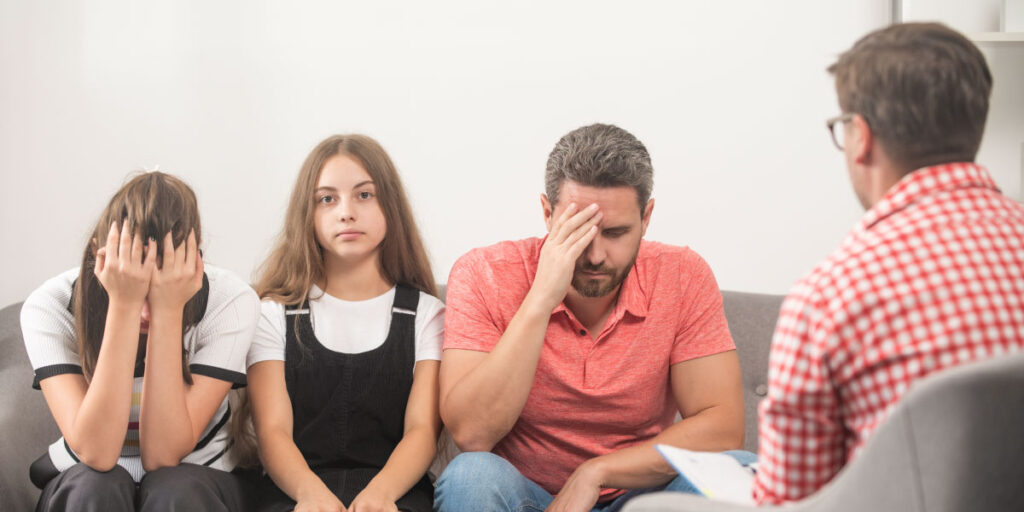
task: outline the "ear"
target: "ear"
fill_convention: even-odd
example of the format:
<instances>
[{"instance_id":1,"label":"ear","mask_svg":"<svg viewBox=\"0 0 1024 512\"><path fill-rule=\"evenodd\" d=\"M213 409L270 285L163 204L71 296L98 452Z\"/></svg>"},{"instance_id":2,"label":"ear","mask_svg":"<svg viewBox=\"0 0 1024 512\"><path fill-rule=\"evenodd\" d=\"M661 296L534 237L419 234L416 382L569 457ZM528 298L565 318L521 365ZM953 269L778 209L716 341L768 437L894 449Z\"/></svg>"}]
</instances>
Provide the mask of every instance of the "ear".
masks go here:
<instances>
[{"instance_id":1,"label":"ear","mask_svg":"<svg viewBox=\"0 0 1024 512\"><path fill-rule=\"evenodd\" d=\"M645 234L650 221L654 206L655 201L652 197L647 203L642 213L642 229L641 236L643 237Z\"/></svg>"},{"instance_id":2,"label":"ear","mask_svg":"<svg viewBox=\"0 0 1024 512\"><path fill-rule=\"evenodd\" d=\"M848 142L851 153L852 161L859 164L869 164L873 153L874 139L873 134L870 127L864 118L859 114L855 114L850 122L853 128L848 135Z\"/></svg>"},{"instance_id":3,"label":"ear","mask_svg":"<svg viewBox=\"0 0 1024 512\"><path fill-rule=\"evenodd\" d=\"M550 233L553 216L553 207L546 195L542 193L540 197L544 221L547 229Z\"/></svg>"}]
</instances>

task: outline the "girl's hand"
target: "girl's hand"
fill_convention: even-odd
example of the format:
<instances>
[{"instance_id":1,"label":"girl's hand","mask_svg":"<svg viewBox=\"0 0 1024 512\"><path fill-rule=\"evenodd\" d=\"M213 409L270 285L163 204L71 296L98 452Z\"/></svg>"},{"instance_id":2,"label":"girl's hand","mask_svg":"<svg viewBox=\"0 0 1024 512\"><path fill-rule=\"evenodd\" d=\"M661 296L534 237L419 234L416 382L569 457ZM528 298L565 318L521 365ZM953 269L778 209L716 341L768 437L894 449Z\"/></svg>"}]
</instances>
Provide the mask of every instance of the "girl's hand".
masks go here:
<instances>
[{"instance_id":1,"label":"girl's hand","mask_svg":"<svg viewBox=\"0 0 1024 512\"><path fill-rule=\"evenodd\" d=\"M350 512L398 512L397 507L393 500L388 499L383 493L377 491L372 484L366 487L354 498L349 507Z\"/></svg>"},{"instance_id":2,"label":"girl's hand","mask_svg":"<svg viewBox=\"0 0 1024 512\"><path fill-rule=\"evenodd\" d=\"M308 496L301 496L293 510L295 512L346 512L346 509L338 498L324 486L323 489Z\"/></svg>"},{"instance_id":3,"label":"girl's hand","mask_svg":"<svg viewBox=\"0 0 1024 512\"><path fill-rule=\"evenodd\" d=\"M139 234L131 235L127 222L123 223L119 232L116 221L111 226L105 245L97 250L94 273L108 295L111 304L135 306L140 310L148 292L155 267L156 246L151 239L146 246L146 252Z\"/></svg>"},{"instance_id":4,"label":"girl's hand","mask_svg":"<svg viewBox=\"0 0 1024 512\"><path fill-rule=\"evenodd\" d=\"M174 249L172 236L170 232L164 237L162 265L153 271L153 277L150 283L148 299L151 311L168 311L181 312L186 304L202 287L204 264L196 246L195 234L193 229L185 241Z\"/></svg>"}]
</instances>

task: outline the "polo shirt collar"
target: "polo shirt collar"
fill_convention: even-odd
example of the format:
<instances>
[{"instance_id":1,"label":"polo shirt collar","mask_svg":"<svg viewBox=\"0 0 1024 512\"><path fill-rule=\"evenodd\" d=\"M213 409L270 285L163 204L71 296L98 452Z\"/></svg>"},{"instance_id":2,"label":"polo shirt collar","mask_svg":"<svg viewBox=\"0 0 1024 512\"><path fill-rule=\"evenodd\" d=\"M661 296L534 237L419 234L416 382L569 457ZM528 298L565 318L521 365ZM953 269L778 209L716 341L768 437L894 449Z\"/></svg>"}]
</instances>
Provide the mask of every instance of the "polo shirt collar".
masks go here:
<instances>
[{"instance_id":1,"label":"polo shirt collar","mask_svg":"<svg viewBox=\"0 0 1024 512\"><path fill-rule=\"evenodd\" d=\"M985 188L998 192L1000 191L986 170L982 167L970 162L959 162L927 167L913 171L905 176L884 195L882 199L863 216L859 225L859 230L866 231L886 218L903 210L926 197L944 191L966 188Z\"/></svg>"}]
</instances>

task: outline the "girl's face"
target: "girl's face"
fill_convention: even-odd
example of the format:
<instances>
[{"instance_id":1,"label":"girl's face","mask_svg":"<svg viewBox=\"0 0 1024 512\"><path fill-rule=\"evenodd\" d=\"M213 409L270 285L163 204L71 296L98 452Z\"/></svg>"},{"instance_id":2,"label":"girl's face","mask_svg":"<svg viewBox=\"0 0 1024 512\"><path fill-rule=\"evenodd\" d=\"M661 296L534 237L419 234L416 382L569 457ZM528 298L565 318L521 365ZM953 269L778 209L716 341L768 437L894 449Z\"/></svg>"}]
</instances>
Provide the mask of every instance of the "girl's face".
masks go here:
<instances>
[{"instance_id":1,"label":"girl's face","mask_svg":"<svg viewBox=\"0 0 1024 512\"><path fill-rule=\"evenodd\" d=\"M376 187L370 176L360 163L350 156L339 154L330 158L322 169L314 192L315 210L315 229L317 240L323 251L325 259L348 265L361 262L368 258L376 258L379 246L386 233L386 221L376 194Z\"/></svg>"}]
</instances>

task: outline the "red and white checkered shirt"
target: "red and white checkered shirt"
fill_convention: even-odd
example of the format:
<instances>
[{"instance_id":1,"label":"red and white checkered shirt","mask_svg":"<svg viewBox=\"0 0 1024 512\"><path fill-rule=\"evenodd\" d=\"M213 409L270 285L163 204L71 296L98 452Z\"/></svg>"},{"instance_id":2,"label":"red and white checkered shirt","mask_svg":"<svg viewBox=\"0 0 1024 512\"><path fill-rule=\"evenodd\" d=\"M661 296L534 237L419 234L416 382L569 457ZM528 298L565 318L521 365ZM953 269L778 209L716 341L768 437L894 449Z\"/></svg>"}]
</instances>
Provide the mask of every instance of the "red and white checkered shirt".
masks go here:
<instances>
[{"instance_id":1,"label":"red and white checkered shirt","mask_svg":"<svg viewBox=\"0 0 1024 512\"><path fill-rule=\"evenodd\" d=\"M796 284L782 306L770 353L768 396L760 403L759 468L753 492L757 502L776 504L802 499L824 486L848 463L913 383L933 372L975 360L1024 349L1024 206L1002 196L985 169L966 162L919 169L905 176L862 219L833 254Z\"/></svg>"}]
</instances>

